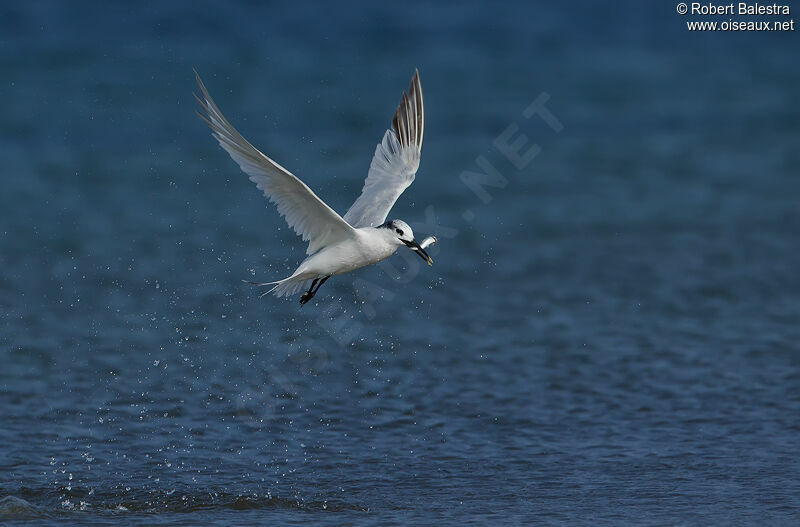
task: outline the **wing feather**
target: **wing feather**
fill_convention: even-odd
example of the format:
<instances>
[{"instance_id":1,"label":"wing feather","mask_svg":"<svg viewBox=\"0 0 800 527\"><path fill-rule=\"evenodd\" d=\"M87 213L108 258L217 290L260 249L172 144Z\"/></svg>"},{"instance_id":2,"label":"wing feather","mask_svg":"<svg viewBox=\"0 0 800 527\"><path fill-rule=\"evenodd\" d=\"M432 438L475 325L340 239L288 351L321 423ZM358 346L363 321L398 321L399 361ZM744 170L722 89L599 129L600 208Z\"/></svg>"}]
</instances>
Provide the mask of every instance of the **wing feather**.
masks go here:
<instances>
[{"instance_id":1,"label":"wing feather","mask_svg":"<svg viewBox=\"0 0 800 527\"><path fill-rule=\"evenodd\" d=\"M344 216L344 220L356 228L379 225L383 223L395 202L405 189L413 182L419 166L424 132L424 104L419 72L416 70L407 93L403 93L398 107L392 121L392 128L386 131L382 141L377 146L361 194Z\"/></svg>"},{"instance_id":2,"label":"wing feather","mask_svg":"<svg viewBox=\"0 0 800 527\"><path fill-rule=\"evenodd\" d=\"M280 165L262 153L248 142L229 122L223 115L209 94L199 75L195 72L198 85L202 96L195 95L204 113L197 112L212 130L212 134L223 148L272 203L276 205L279 212L294 231L309 243L307 254L311 254L326 246L355 236L355 229L326 204L303 182Z\"/></svg>"}]
</instances>

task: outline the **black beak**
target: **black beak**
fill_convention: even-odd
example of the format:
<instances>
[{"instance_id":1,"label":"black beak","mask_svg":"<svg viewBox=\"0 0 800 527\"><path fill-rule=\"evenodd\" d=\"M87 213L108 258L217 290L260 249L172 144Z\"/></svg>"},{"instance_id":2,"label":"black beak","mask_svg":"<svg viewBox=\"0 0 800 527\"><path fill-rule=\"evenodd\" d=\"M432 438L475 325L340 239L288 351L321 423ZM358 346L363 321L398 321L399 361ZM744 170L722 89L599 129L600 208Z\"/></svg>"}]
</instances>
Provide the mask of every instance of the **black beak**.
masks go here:
<instances>
[{"instance_id":1,"label":"black beak","mask_svg":"<svg viewBox=\"0 0 800 527\"><path fill-rule=\"evenodd\" d=\"M422 248L416 240L408 241L403 240L407 247L418 253L422 259L426 261L428 265L432 265L433 261L426 251Z\"/></svg>"}]
</instances>

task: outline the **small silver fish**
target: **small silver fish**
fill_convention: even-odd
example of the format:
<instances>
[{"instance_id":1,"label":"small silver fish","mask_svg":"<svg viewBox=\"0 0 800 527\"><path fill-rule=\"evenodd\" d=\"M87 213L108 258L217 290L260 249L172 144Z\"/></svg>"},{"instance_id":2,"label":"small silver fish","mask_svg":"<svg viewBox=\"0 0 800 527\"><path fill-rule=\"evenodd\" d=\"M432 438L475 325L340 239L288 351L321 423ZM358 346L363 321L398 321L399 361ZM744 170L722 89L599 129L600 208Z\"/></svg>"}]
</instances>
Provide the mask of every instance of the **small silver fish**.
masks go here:
<instances>
[{"instance_id":1,"label":"small silver fish","mask_svg":"<svg viewBox=\"0 0 800 527\"><path fill-rule=\"evenodd\" d=\"M437 243L438 239L434 236L430 236L426 238L420 243L420 247L424 249L429 246Z\"/></svg>"}]
</instances>

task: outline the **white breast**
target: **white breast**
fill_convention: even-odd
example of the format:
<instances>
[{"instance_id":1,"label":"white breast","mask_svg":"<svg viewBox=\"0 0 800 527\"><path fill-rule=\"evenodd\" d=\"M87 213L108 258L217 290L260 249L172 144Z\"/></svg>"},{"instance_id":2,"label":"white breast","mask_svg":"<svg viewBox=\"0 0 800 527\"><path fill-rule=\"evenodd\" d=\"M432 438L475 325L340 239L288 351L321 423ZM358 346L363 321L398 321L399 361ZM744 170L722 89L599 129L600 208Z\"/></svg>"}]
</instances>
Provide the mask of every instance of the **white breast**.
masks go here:
<instances>
[{"instance_id":1,"label":"white breast","mask_svg":"<svg viewBox=\"0 0 800 527\"><path fill-rule=\"evenodd\" d=\"M300 265L297 272L317 276L335 275L352 271L356 269L376 263L390 256L399 248L384 231L370 227L357 229L357 237L326 247L308 258Z\"/></svg>"}]
</instances>

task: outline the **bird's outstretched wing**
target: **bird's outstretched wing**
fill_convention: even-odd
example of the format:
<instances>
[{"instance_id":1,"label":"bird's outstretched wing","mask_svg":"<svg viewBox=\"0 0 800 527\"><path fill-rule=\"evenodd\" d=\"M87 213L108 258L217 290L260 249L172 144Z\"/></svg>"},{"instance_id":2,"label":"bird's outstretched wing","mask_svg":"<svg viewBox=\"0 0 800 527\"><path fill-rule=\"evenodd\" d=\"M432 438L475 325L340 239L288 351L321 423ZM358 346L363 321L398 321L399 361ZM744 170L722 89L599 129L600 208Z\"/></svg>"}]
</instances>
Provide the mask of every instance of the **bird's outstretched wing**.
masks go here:
<instances>
[{"instance_id":1,"label":"bird's outstretched wing","mask_svg":"<svg viewBox=\"0 0 800 527\"><path fill-rule=\"evenodd\" d=\"M424 110L422 90L418 71L415 71L407 94L403 93L400 103L392 122L392 128L386 131L382 141L378 144L361 194L344 216L344 220L354 227L376 226L383 223L392 207L400 195L413 181L419 166L424 129Z\"/></svg>"},{"instance_id":2,"label":"bird's outstretched wing","mask_svg":"<svg viewBox=\"0 0 800 527\"><path fill-rule=\"evenodd\" d=\"M254 147L233 127L223 115L211 97L196 71L195 72L201 95L196 97L202 108L203 113L198 112L211 128L214 136L222 147L266 196L273 203L292 229L305 240L310 242L306 254L311 254L328 245L355 236L355 229L326 204L302 181Z\"/></svg>"}]
</instances>

